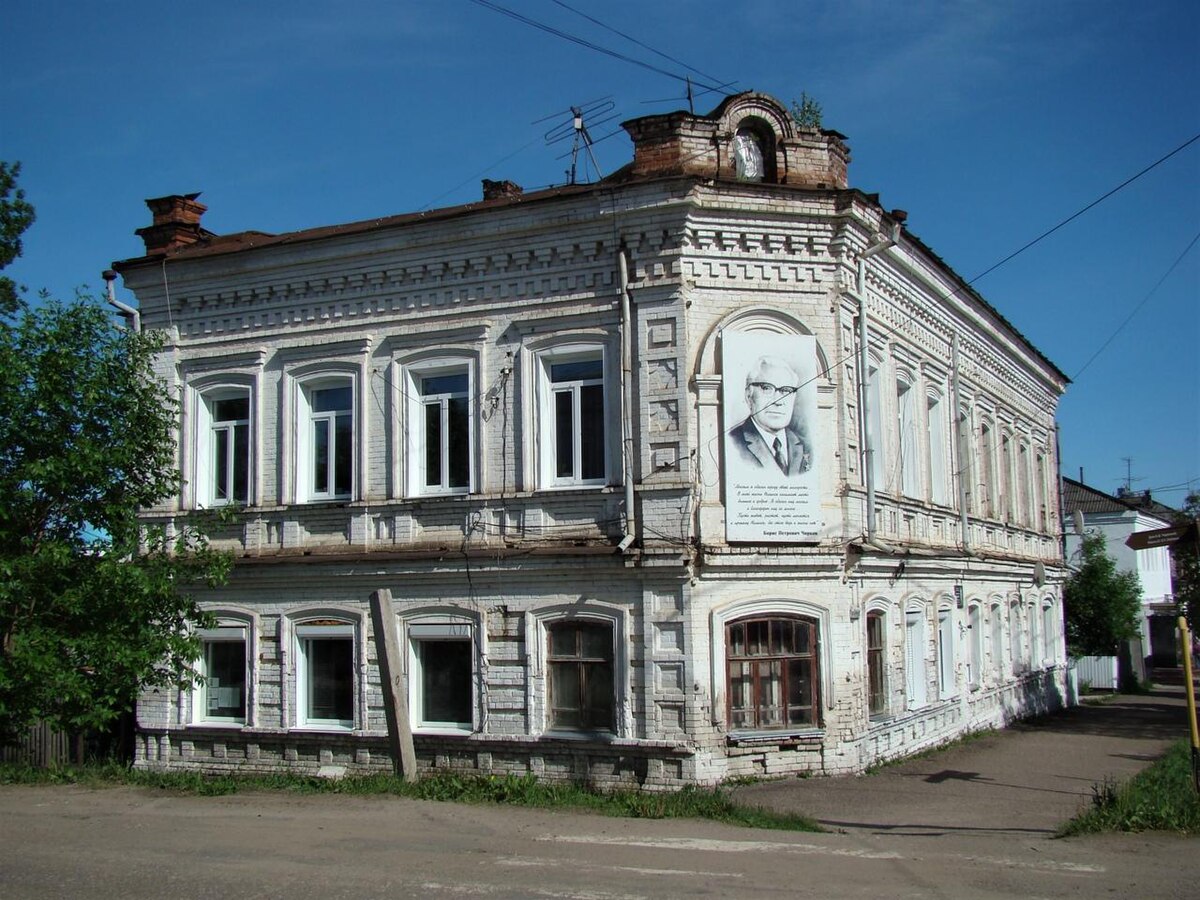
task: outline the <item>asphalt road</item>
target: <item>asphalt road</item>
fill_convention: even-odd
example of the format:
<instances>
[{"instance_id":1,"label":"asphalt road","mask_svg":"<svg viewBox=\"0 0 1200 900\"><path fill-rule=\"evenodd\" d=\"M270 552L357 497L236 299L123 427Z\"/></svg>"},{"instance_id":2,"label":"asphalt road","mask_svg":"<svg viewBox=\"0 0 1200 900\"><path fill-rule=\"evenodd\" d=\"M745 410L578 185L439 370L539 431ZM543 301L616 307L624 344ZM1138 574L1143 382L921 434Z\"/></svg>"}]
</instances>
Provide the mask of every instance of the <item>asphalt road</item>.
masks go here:
<instances>
[{"instance_id":1,"label":"asphalt road","mask_svg":"<svg viewBox=\"0 0 1200 900\"><path fill-rule=\"evenodd\" d=\"M1200 876L1196 841L1170 836L1126 836L1057 840L1038 835L956 833L939 835L843 833L809 834L742 829L701 822L651 821L372 797L298 796L274 793L213 798L179 796L133 788L89 789L71 786L0 787L0 895L6 899L78 897L149 898L352 898L394 897L572 898L598 900L667 897L887 897L891 898L1096 897L1196 898Z\"/></svg>"}]
</instances>

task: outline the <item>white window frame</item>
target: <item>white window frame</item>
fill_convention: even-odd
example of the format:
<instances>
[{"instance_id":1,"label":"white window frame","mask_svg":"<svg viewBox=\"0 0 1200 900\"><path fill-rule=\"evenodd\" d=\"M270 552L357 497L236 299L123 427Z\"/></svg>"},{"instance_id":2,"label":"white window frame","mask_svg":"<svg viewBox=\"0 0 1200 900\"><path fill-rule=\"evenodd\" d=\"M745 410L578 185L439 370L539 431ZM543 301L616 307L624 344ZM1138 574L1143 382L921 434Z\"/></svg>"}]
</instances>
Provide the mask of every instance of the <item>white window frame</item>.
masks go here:
<instances>
[{"instance_id":1,"label":"white window frame","mask_svg":"<svg viewBox=\"0 0 1200 900\"><path fill-rule=\"evenodd\" d=\"M920 498L923 493L921 484L920 463L920 443L918 434L915 396L917 389L915 380L909 373L899 373L896 379L896 399L897 447L900 492L907 497Z\"/></svg>"},{"instance_id":2,"label":"white window frame","mask_svg":"<svg viewBox=\"0 0 1200 900\"><path fill-rule=\"evenodd\" d=\"M296 435L297 445L296 487L299 502L321 502L352 501L355 497L359 463L359 445L358 410L360 403L356 379L349 373L333 372L312 375L299 382L297 394L298 413ZM313 408L313 397L318 391L348 389L350 393L349 417L351 446L349 451L351 466L349 491L338 491L336 483L337 421L347 410L340 410L316 412ZM321 492L314 487L316 464L314 442L314 430L318 421L323 422L330 430L330 447L327 476L327 489Z\"/></svg>"},{"instance_id":3,"label":"white window frame","mask_svg":"<svg viewBox=\"0 0 1200 900\"><path fill-rule=\"evenodd\" d=\"M1019 600L1013 600L1008 604L1009 624L1010 663L1013 674L1019 674L1025 670L1027 663L1024 653L1024 646L1022 616L1023 609Z\"/></svg>"},{"instance_id":4,"label":"white window frame","mask_svg":"<svg viewBox=\"0 0 1200 900\"><path fill-rule=\"evenodd\" d=\"M926 425L929 450L929 472L930 492L929 497L932 503L941 506L951 506L950 499L947 459L947 422L945 398L940 391L932 388L926 392Z\"/></svg>"},{"instance_id":5,"label":"white window frame","mask_svg":"<svg viewBox=\"0 0 1200 900\"><path fill-rule=\"evenodd\" d=\"M906 701L908 709L918 709L928 705L927 636L927 615L924 607L910 606L905 610L905 641L904 639Z\"/></svg>"},{"instance_id":6,"label":"white window frame","mask_svg":"<svg viewBox=\"0 0 1200 900\"><path fill-rule=\"evenodd\" d=\"M319 625L310 620L296 622L293 628L294 632L296 717L297 727L303 729L337 731L353 731L358 717L358 706L361 687L359 683L359 645L358 628L355 622L337 620L336 623L326 621L322 616ZM351 719L316 718L309 715L312 688L307 647L308 642L323 639L347 639L351 641L350 679L351 685Z\"/></svg>"},{"instance_id":7,"label":"white window frame","mask_svg":"<svg viewBox=\"0 0 1200 900\"><path fill-rule=\"evenodd\" d=\"M971 602L968 607L969 657L968 686L972 690L977 690L982 686L985 660L984 647L984 608L981 602Z\"/></svg>"},{"instance_id":8,"label":"white window frame","mask_svg":"<svg viewBox=\"0 0 1200 900\"><path fill-rule=\"evenodd\" d=\"M196 673L204 681L195 685L191 693L192 704L191 715L191 724L208 726L241 728L254 725L255 716L255 667L254 662L257 657L256 634L256 624L253 617L229 617L220 615L215 628L197 630L197 636L201 642L201 652L195 664ZM243 696L243 716L233 717L209 715L209 702L212 683L208 667L207 648L211 643L242 643L244 651Z\"/></svg>"},{"instance_id":9,"label":"white window frame","mask_svg":"<svg viewBox=\"0 0 1200 900\"><path fill-rule=\"evenodd\" d=\"M994 600L989 607L989 625L991 653L992 651L991 668L994 678L998 681L1002 680L1005 674L1004 659L1004 640L1003 603Z\"/></svg>"},{"instance_id":10,"label":"white window frame","mask_svg":"<svg viewBox=\"0 0 1200 900\"><path fill-rule=\"evenodd\" d=\"M616 393L610 386L613 368L607 343L565 343L536 353L536 383L538 482L540 489L555 489L606 486L612 482L615 464L619 455L614 448L615 433L619 428L616 406ZM602 388L603 459L601 476L586 478L582 476L582 431L580 389L598 385ZM556 397L564 393L570 393L574 420L571 475L557 475L557 440ZM563 363L579 362L597 359L601 364L601 376L597 379L581 379L557 383L552 381L552 366Z\"/></svg>"},{"instance_id":11,"label":"white window frame","mask_svg":"<svg viewBox=\"0 0 1200 900\"><path fill-rule=\"evenodd\" d=\"M956 672L956 647L954 614L952 606L941 606L938 610L938 678L940 699L945 700L953 697L957 693Z\"/></svg>"},{"instance_id":12,"label":"white window frame","mask_svg":"<svg viewBox=\"0 0 1200 900\"><path fill-rule=\"evenodd\" d=\"M996 425L991 419L985 418L980 420L978 436L978 456L980 463L978 471L978 489L979 503L976 511L978 515L984 518L996 519L1000 518L997 507L996 475L997 471L995 445Z\"/></svg>"},{"instance_id":13,"label":"white window frame","mask_svg":"<svg viewBox=\"0 0 1200 900\"><path fill-rule=\"evenodd\" d=\"M476 441L479 428L475 365L472 358L460 356L443 356L404 364L401 378L408 426L405 430L406 478L406 491L409 496L473 494L477 489ZM424 378L466 374L467 386L464 393L467 404L467 449L468 472L466 485L449 485L449 399L460 395L447 393L427 397L421 392ZM425 407L437 403L441 413L442 431L440 458L442 473L439 485L427 485L424 480L426 453Z\"/></svg>"},{"instance_id":14,"label":"white window frame","mask_svg":"<svg viewBox=\"0 0 1200 900\"><path fill-rule=\"evenodd\" d=\"M1058 629L1058 618L1056 614L1057 607L1053 599L1043 599L1041 606L1042 624L1042 650L1044 665L1051 666L1057 663Z\"/></svg>"},{"instance_id":15,"label":"white window frame","mask_svg":"<svg viewBox=\"0 0 1200 900\"><path fill-rule=\"evenodd\" d=\"M408 683L411 725L414 732L429 734L470 734L480 729L480 664L482 649L479 645L480 631L475 620L465 615L445 614L432 614L405 619L403 630L409 674ZM471 688L469 720L458 722L425 719L423 715L424 703L423 652L428 645L452 642L467 643L470 648L470 670L469 677Z\"/></svg>"},{"instance_id":16,"label":"white window frame","mask_svg":"<svg viewBox=\"0 0 1200 900\"><path fill-rule=\"evenodd\" d=\"M195 497L200 508L211 508L229 505L252 505L254 498L254 444L255 438L253 393L250 385L233 383L220 383L196 391L195 406ZM231 430L240 425L246 428L245 467L245 500L236 499L233 475L236 439ZM231 489L228 497L219 497L215 481L217 432L227 432L223 436L228 448L229 469L226 488ZM247 406L246 419L228 420L216 420L213 409L218 401L245 399Z\"/></svg>"},{"instance_id":17,"label":"white window frame","mask_svg":"<svg viewBox=\"0 0 1200 900\"><path fill-rule=\"evenodd\" d=\"M870 462L874 485L877 490L882 490L884 486L885 458L884 460L882 403L883 393L881 387L883 376L883 362L872 354L868 360L866 391L868 409L864 425L865 453L866 445L870 447L872 454Z\"/></svg>"}]
</instances>

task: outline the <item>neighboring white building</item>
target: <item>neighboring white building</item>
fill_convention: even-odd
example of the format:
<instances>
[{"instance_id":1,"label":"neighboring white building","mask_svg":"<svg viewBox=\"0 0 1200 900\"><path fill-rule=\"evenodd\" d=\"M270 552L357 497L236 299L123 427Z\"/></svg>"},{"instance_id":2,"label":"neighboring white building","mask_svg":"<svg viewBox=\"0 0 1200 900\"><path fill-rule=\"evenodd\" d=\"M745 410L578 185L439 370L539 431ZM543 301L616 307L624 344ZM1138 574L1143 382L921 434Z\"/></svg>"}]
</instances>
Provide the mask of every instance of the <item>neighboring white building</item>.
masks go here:
<instances>
[{"instance_id":1,"label":"neighboring white building","mask_svg":"<svg viewBox=\"0 0 1200 900\"><path fill-rule=\"evenodd\" d=\"M1145 678L1154 666L1173 667L1178 665L1177 609L1174 600L1169 546L1132 550L1126 542L1132 533L1166 528L1173 524L1167 508L1150 502L1147 495L1135 494L1111 495L1072 479L1063 477L1063 508L1067 517L1080 513L1085 532L1097 532L1105 537L1108 554L1113 557L1119 570L1133 572L1138 576L1142 590L1142 616L1139 643L1130 650L1139 677ZM1078 563L1082 535L1069 527L1066 538L1067 561Z\"/></svg>"},{"instance_id":2,"label":"neighboring white building","mask_svg":"<svg viewBox=\"0 0 1200 900\"><path fill-rule=\"evenodd\" d=\"M360 770L391 765L367 597L382 587L394 595L420 766L655 786L797 772L842 773L1065 702L1054 412L1067 378L877 201L847 184L848 147L837 132L799 129L775 99L746 92L702 116L679 112L628 121L634 162L603 181L524 194L514 184L486 182L483 203L287 234L209 234L195 195L153 199L144 256L117 264L147 327L167 333L158 371L180 391L179 463L187 481L181 496L145 513L145 524L179 530L195 510L234 505L233 521L212 536L238 556L229 585L203 596L221 626L204 634L203 689L145 693L138 707L137 765L208 769Z\"/></svg>"}]
</instances>

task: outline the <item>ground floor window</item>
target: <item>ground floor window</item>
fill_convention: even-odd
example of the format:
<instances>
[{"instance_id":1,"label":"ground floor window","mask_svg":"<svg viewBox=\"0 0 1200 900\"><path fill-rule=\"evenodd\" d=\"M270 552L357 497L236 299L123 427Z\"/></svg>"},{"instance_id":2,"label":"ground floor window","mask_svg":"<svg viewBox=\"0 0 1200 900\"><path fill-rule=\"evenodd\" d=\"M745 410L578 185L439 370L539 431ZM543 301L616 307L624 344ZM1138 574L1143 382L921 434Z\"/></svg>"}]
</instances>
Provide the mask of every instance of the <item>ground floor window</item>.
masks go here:
<instances>
[{"instance_id":1,"label":"ground floor window","mask_svg":"<svg viewBox=\"0 0 1200 900\"><path fill-rule=\"evenodd\" d=\"M242 626L207 629L200 634L203 646L201 661L201 674L203 678L197 720L245 724L246 720L246 695L247 671L246 629Z\"/></svg>"},{"instance_id":2,"label":"ground floor window","mask_svg":"<svg viewBox=\"0 0 1200 900\"><path fill-rule=\"evenodd\" d=\"M731 729L779 729L819 725L819 672L817 623L813 620L799 617L775 616L739 620L726 625L728 724Z\"/></svg>"},{"instance_id":3,"label":"ground floor window","mask_svg":"<svg viewBox=\"0 0 1200 900\"><path fill-rule=\"evenodd\" d=\"M548 659L550 727L554 729L589 731L614 731L614 657L613 630L611 624L594 622L562 621L548 626Z\"/></svg>"},{"instance_id":4,"label":"ground floor window","mask_svg":"<svg viewBox=\"0 0 1200 900\"><path fill-rule=\"evenodd\" d=\"M869 707L869 716L878 716L887 713L887 705L884 648L884 614L880 611L874 611L867 614L867 652Z\"/></svg>"},{"instance_id":5,"label":"ground floor window","mask_svg":"<svg viewBox=\"0 0 1200 900\"><path fill-rule=\"evenodd\" d=\"M353 625L336 621L301 624L297 626L297 640L299 648L299 663L297 677L301 725L352 728L354 724L355 651Z\"/></svg>"},{"instance_id":6,"label":"ground floor window","mask_svg":"<svg viewBox=\"0 0 1200 900\"><path fill-rule=\"evenodd\" d=\"M408 632L411 647L414 724L419 728L469 730L473 727L473 676L475 655L471 626L464 623L428 623L409 625Z\"/></svg>"}]
</instances>

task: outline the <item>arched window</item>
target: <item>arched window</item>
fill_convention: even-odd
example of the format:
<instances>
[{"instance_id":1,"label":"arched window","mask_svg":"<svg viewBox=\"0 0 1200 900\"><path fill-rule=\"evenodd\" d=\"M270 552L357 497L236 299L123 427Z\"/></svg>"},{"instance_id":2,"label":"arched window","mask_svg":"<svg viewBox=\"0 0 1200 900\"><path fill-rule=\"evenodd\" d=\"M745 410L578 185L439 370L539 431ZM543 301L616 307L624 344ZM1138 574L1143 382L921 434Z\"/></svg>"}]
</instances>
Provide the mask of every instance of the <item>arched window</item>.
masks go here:
<instances>
[{"instance_id":1,"label":"arched window","mask_svg":"<svg viewBox=\"0 0 1200 900\"><path fill-rule=\"evenodd\" d=\"M775 182L775 140L774 133L768 124L762 120L751 117L743 120L734 134L732 152L735 174L738 180L752 182Z\"/></svg>"},{"instance_id":2,"label":"arched window","mask_svg":"<svg viewBox=\"0 0 1200 900\"><path fill-rule=\"evenodd\" d=\"M969 608L968 616L969 642L969 661L968 684L973 689L977 689L981 686L984 654L983 645L983 622L982 609L979 603L973 603Z\"/></svg>"},{"instance_id":3,"label":"arched window","mask_svg":"<svg viewBox=\"0 0 1200 900\"><path fill-rule=\"evenodd\" d=\"M867 613L866 622L868 684L868 708L870 716L880 716L888 713L887 693L885 637L885 613L881 610L874 610Z\"/></svg>"},{"instance_id":4,"label":"arched window","mask_svg":"<svg viewBox=\"0 0 1200 900\"><path fill-rule=\"evenodd\" d=\"M614 658L613 629L611 623L572 619L555 621L548 626L549 722L551 728L575 731L615 731Z\"/></svg>"},{"instance_id":5,"label":"arched window","mask_svg":"<svg viewBox=\"0 0 1200 900\"><path fill-rule=\"evenodd\" d=\"M769 615L734 621L726 625L726 643L728 722L730 729L781 729L818 725L820 720L820 677L817 621L806 617Z\"/></svg>"}]
</instances>

